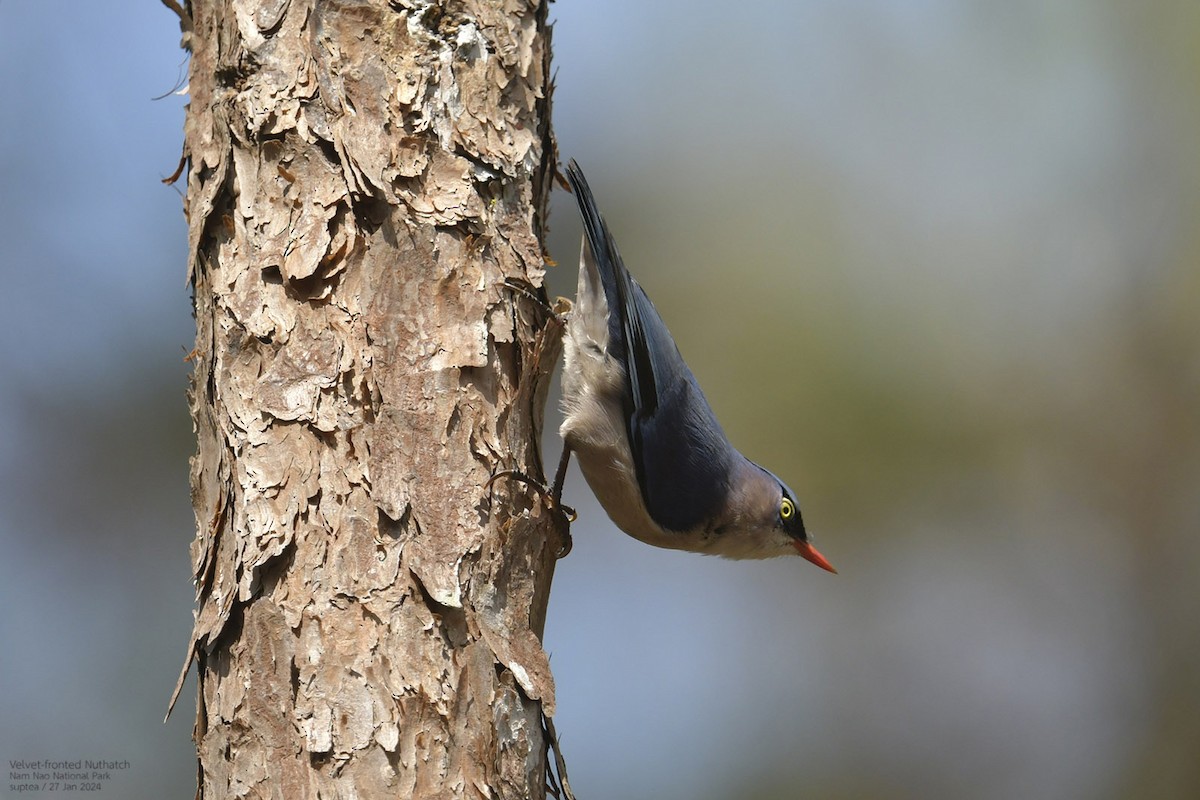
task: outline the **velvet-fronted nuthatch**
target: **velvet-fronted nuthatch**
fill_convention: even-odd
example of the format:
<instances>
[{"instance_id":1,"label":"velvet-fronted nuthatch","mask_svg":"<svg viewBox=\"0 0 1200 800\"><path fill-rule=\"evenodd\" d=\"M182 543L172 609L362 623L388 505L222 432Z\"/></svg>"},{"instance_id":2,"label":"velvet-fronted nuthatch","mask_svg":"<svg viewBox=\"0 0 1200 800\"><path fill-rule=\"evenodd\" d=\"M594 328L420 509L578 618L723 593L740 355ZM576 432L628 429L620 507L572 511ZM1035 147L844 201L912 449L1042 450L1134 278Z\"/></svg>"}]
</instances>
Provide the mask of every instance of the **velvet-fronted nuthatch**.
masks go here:
<instances>
[{"instance_id":1,"label":"velvet-fronted nuthatch","mask_svg":"<svg viewBox=\"0 0 1200 800\"><path fill-rule=\"evenodd\" d=\"M734 558L763 558L796 553L825 570L836 571L810 543L794 493L778 477L743 456L728 441L700 387L651 301L627 270L579 166L572 160L566 170L585 224L576 297L567 326L564 353L563 399L564 419L560 431L566 445L555 489L561 491L561 479L570 452L574 452L587 482L612 521L627 534L652 545Z\"/></svg>"}]
</instances>

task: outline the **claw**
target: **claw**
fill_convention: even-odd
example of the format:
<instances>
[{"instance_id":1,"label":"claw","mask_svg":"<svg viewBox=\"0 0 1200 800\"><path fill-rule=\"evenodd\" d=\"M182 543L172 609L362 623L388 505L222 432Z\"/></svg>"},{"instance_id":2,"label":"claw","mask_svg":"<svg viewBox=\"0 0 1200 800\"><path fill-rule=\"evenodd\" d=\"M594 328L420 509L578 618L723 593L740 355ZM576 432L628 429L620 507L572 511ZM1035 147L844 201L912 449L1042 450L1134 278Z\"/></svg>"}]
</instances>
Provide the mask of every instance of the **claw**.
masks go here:
<instances>
[{"instance_id":1,"label":"claw","mask_svg":"<svg viewBox=\"0 0 1200 800\"><path fill-rule=\"evenodd\" d=\"M577 518L577 513L574 508L561 503L554 493L539 481L518 470L502 470L493 474L485 484L485 488L490 489L495 482L502 478L509 478L522 483L537 492L550 510L562 516L566 523L561 529L563 544L555 558L563 558L572 550L573 542L568 528Z\"/></svg>"},{"instance_id":2,"label":"claw","mask_svg":"<svg viewBox=\"0 0 1200 800\"><path fill-rule=\"evenodd\" d=\"M539 294L537 289L530 283L510 276L503 279L503 285L511 290L528 298L545 314L551 318L558 319L561 317L545 298L544 290Z\"/></svg>"}]
</instances>

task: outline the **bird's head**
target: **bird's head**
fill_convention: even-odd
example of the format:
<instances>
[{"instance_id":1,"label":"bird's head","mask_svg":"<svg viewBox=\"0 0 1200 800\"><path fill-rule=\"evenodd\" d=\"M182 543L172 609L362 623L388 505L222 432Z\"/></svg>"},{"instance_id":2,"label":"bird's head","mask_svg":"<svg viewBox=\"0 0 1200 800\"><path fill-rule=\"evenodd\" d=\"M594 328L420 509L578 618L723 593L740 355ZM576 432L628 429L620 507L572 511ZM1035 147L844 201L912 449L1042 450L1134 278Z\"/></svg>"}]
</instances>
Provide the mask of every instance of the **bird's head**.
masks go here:
<instances>
[{"instance_id":1,"label":"bird's head","mask_svg":"<svg viewBox=\"0 0 1200 800\"><path fill-rule=\"evenodd\" d=\"M819 553L811 543L801 515L799 506L789 488L780 481L777 481L779 498L775 515L776 519L775 524L791 539L791 543L800 556L819 567L836 575L837 571L824 556Z\"/></svg>"},{"instance_id":2,"label":"bird's head","mask_svg":"<svg viewBox=\"0 0 1200 800\"><path fill-rule=\"evenodd\" d=\"M796 553L815 565L832 573L837 571L813 546L802 519L799 505L789 487L771 472L743 457L740 464L730 472L728 497L718 531L723 533L715 540L712 552L732 558L764 558Z\"/></svg>"}]
</instances>

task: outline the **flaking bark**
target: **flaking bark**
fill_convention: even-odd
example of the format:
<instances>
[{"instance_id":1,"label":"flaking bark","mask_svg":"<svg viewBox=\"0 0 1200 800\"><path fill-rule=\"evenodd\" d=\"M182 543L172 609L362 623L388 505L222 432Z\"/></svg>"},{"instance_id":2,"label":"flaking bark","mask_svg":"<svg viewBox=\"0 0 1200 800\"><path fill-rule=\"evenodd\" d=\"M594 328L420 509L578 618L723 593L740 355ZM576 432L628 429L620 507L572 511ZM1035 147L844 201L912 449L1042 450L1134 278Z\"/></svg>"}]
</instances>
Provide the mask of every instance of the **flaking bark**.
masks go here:
<instances>
[{"instance_id":1,"label":"flaking bark","mask_svg":"<svg viewBox=\"0 0 1200 800\"><path fill-rule=\"evenodd\" d=\"M190 402L199 447L192 463L192 494L199 532L191 548L198 595L192 652L198 675L197 742L201 797L541 797L546 769L541 713L553 714L554 686L540 638L559 532L538 494L513 481L485 488L492 473L511 467L541 477L538 448L547 376L557 358L560 330L544 306L541 234L555 155L549 127L549 37L544 3L519 1L215 0L178 5L192 59L185 136L190 263L197 331Z\"/></svg>"}]
</instances>

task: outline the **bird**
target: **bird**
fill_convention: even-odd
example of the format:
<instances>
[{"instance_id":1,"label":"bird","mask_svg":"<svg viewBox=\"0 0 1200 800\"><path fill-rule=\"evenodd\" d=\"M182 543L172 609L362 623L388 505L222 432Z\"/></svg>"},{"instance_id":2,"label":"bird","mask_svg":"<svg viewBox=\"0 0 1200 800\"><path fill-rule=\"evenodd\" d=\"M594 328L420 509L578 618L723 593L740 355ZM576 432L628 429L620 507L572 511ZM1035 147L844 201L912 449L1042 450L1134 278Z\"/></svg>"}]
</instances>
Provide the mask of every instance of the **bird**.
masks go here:
<instances>
[{"instance_id":1,"label":"bird","mask_svg":"<svg viewBox=\"0 0 1200 800\"><path fill-rule=\"evenodd\" d=\"M624 533L653 546L740 559L757 559L796 554L830 573L837 570L813 547L793 491L773 473L742 455L730 442L658 311L625 265L581 168L572 158L565 170L582 218L584 228L576 296L565 327L561 434L565 446L553 490L560 495L569 457L574 453L584 478L608 516Z\"/></svg>"}]
</instances>

